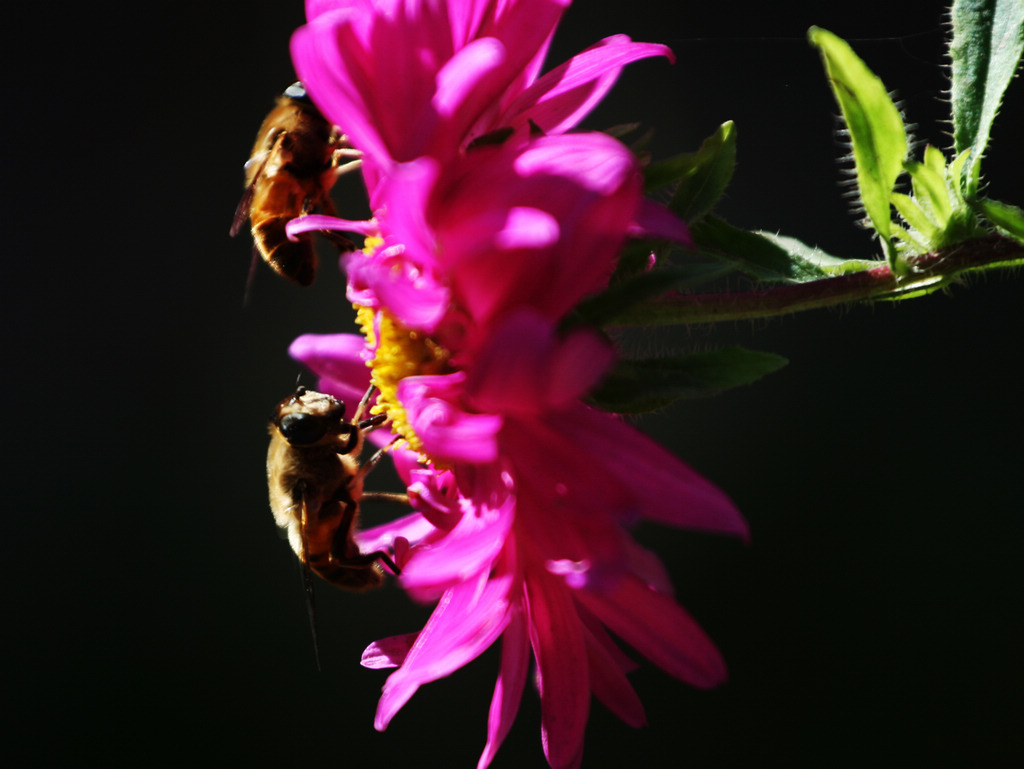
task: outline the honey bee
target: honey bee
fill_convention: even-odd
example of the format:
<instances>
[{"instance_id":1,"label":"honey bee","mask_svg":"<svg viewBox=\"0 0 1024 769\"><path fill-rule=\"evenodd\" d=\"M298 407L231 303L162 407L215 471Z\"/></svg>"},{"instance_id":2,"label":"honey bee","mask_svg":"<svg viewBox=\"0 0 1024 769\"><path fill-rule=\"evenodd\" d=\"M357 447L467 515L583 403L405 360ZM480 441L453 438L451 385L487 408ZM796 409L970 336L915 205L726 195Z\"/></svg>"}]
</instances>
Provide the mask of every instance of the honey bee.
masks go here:
<instances>
[{"instance_id":1,"label":"honey bee","mask_svg":"<svg viewBox=\"0 0 1024 769\"><path fill-rule=\"evenodd\" d=\"M378 587L383 581L381 562L397 575L401 572L385 551L361 553L354 539L361 501L372 498L409 503L405 495L363 493L363 479L382 459L385 449L381 449L361 466L358 459L366 434L381 426L387 418L384 414L361 419L374 389L369 390L360 403L351 422L345 419L345 404L329 395L300 388L277 405L269 426L271 438L267 461L270 505L278 525L287 532L289 543L303 565L308 595L312 596L310 570L332 584L345 589L360 591Z\"/></svg>"},{"instance_id":2,"label":"honey bee","mask_svg":"<svg viewBox=\"0 0 1024 769\"><path fill-rule=\"evenodd\" d=\"M327 121L313 104L301 83L296 82L281 95L259 129L250 158L245 165L245 191L235 213L230 235L236 236L249 218L256 250L267 264L282 276L302 286L310 286L315 279L317 263L311 233L302 233L295 242L287 237L285 226L293 218L318 211L336 215L328 193L340 174L357 166L358 160L342 165L340 160L359 156L338 129ZM352 250L353 244L335 232L320 231L342 251Z\"/></svg>"}]
</instances>

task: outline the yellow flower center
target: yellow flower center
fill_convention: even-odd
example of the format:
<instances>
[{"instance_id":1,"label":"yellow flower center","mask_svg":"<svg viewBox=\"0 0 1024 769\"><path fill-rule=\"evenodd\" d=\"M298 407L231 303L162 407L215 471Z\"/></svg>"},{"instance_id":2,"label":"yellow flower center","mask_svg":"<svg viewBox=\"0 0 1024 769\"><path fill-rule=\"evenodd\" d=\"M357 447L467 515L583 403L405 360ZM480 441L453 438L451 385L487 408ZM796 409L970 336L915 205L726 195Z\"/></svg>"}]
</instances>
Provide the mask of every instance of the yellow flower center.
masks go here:
<instances>
[{"instance_id":1,"label":"yellow flower center","mask_svg":"<svg viewBox=\"0 0 1024 769\"><path fill-rule=\"evenodd\" d=\"M386 310L375 311L371 308L355 305L356 320L367 341L368 348L376 350L374 357L368 364L371 369L371 383L378 388L377 402L370 413L388 415L394 431L404 438L412 450L423 453L422 442L410 425L404 408L396 394L400 381L409 376L447 373L448 351L423 333L406 329Z\"/></svg>"}]
</instances>

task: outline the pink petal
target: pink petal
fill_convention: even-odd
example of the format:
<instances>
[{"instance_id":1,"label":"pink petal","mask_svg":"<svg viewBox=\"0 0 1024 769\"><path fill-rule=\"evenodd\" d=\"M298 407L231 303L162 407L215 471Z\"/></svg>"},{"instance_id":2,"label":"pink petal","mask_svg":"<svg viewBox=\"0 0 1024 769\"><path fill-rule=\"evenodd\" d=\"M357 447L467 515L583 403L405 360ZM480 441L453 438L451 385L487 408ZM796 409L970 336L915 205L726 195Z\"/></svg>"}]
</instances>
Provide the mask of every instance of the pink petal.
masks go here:
<instances>
[{"instance_id":1,"label":"pink petal","mask_svg":"<svg viewBox=\"0 0 1024 769\"><path fill-rule=\"evenodd\" d=\"M508 733L516 717L529 668L530 648L526 621L520 606L514 604L509 610L509 622L502 636L501 665L489 712L486 744L476 769L487 769Z\"/></svg>"},{"instance_id":2,"label":"pink petal","mask_svg":"<svg viewBox=\"0 0 1024 769\"><path fill-rule=\"evenodd\" d=\"M505 49L501 41L493 38L484 38L472 41L445 63L436 76L436 89L432 101L435 110L444 119L449 119L468 112L474 116L481 107L472 105L473 95L481 92L481 84L492 78L494 73L505 61ZM456 147L462 137L450 137L456 140L449 146Z\"/></svg>"},{"instance_id":3,"label":"pink petal","mask_svg":"<svg viewBox=\"0 0 1024 769\"><path fill-rule=\"evenodd\" d=\"M463 516L462 501L458 494L452 471L438 471L418 466L405 474L399 473L405 478L409 496L415 506L430 523L444 533L451 532Z\"/></svg>"},{"instance_id":4,"label":"pink petal","mask_svg":"<svg viewBox=\"0 0 1024 769\"><path fill-rule=\"evenodd\" d=\"M290 46L296 72L319 109L330 121L340 127L354 146L378 161L390 157L377 127L376 116L367 99L373 97L376 83L371 72L353 62L363 50L363 45L352 27L365 15L346 11L328 11L319 15L293 34Z\"/></svg>"},{"instance_id":5,"label":"pink petal","mask_svg":"<svg viewBox=\"0 0 1024 769\"><path fill-rule=\"evenodd\" d=\"M381 639L370 644L363 652L360 664L369 669L384 669L398 667L403 663L419 634L412 633Z\"/></svg>"},{"instance_id":6,"label":"pink petal","mask_svg":"<svg viewBox=\"0 0 1024 769\"><path fill-rule=\"evenodd\" d=\"M577 602L576 606L577 612L584 626L588 643L596 643L602 646L606 655L611 658L619 669L626 674L633 672L639 668L639 664L628 656L610 635L604 625L584 606Z\"/></svg>"},{"instance_id":7,"label":"pink petal","mask_svg":"<svg viewBox=\"0 0 1024 769\"><path fill-rule=\"evenodd\" d=\"M475 513L464 514L455 527L436 543L428 544L414 550L403 571L401 582L406 589L413 593L418 589L436 590L450 587L470 579L481 572L488 573L504 546L515 517L515 499L509 495L501 506L494 508L481 508Z\"/></svg>"},{"instance_id":8,"label":"pink petal","mask_svg":"<svg viewBox=\"0 0 1024 769\"><path fill-rule=\"evenodd\" d=\"M333 334L329 335L307 334L297 338L289 347L289 355L302 363L321 378L319 385L320 390L335 396L348 405L350 417L369 385L369 372L364 359L366 349L364 337L351 334Z\"/></svg>"},{"instance_id":9,"label":"pink petal","mask_svg":"<svg viewBox=\"0 0 1024 769\"><path fill-rule=\"evenodd\" d=\"M381 266L393 265L393 269L380 269L374 273L371 285L382 305L392 310L395 318L408 328L432 332L444 316L449 303L449 292L447 288L433 271L425 270L409 262L396 260L385 263Z\"/></svg>"},{"instance_id":10,"label":"pink petal","mask_svg":"<svg viewBox=\"0 0 1024 769\"><path fill-rule=\"evenodd\" d=\"M581 329L571 332L564 338L557 337L553 324L529 309L513 313L492 333L490 342L479 354L467 381L466 392L472 404L482 411L519 414L537 414L564 407L584 394L598 381L614 360L614 352L608 342L590 330Z\"/></svg>"},{"instance_id":11,"label":"pink petal","mask_svg":"<svg viewBox=\"0 0 1024 769\"><path fill-rule=\"evenodd\" d=\"M618 194L623 186L630 183L638 187L640 179L636 159L620 142L602 133L593 132L559 136L548 136L537 139L515 159L514 166L515 172L524 178L549 176L569 179L580 188L602 196L610 196ZM546 182L543 189L549 190L548 197L560 195L562 191ZM550 206L554 211L565 206L563 204Z\"/></svg>"},{"instance_id":12,"label":"pink petal","mask_svg":"<svg viewBox=\"0 0 1024 769\"><path fill-rule=\"evenodd\" d=\"M615 516L632 502L628 490L609 476L603 467L571 453L573 446L552 427L536 424L525 426L510 420L503 436L503 449L514 464L517 500L516 521L517 529L528 533L536 553L542 560L537 568L573 564L576 568L568 570L574 585L617 581L629 565L623 545L628 539Z\"/></svg>"},{"instance_id":13,"label":"pink petal","mask_svg":"<svg viewBox=\"0 0 1024 769\"><path fill-rule=\"evenodd\" d=\"M378 233L379 228L376 220L349 220L323 215L308 215L298 217L289 221L286 226L286 232L290 240L296 240L296 236L306 232L327 230L336 231L352 232L365 235L374 235Z\"/></svg>"},{"instance_id":14,"label":"pink petal","mask_svg":"<svg viewBox=\"0 0 1024 769\"><path fill-rule=\"evenodd\" d=\"M609 341L589 329L581 328L571 332L561 341L557 353L550 362L546 379L547 393L544 400L550 408L562 408L592 388L614 363L615 353Z\"/></svg>"},{"instance_id":15,"label":"pink petal","mask_svg":"<svg viewBox=\"0 0 1024 769\"><path fill-rule=\"evenodd\" d=\"M622 579L613 590L581 590L576 593L576 598L623 640L669 674L699 688L711 688L725 682L727 675L725 664L720 654L708 637L684 609L673 600L650 589L635 577L629 576Z\"/></svg>"},{"instance_id":16,"label":"pink petal","mask_svg":"<svg viewBox=\"0 0 1024 769\"><path fill-rule=\"evenodd\" d=\"M642 703L614 658L600 641L585 632L586 648L589 665L590 686L596 698L623 721L635 729L646 725L646 719Z\"/></svg>"},{"instance_id":17,"label":"pink petal","mask_svg":"<svg viewBox=\"0 0 1024 769\"><path fill-rule=\"evenodd\" d=\"M359 13L370 13L375 12L381 3L374 0L306 0L305 5L306 19L312 20L324 14L350 8Z\"/></svg>"},{"instance_id":18,"label":"pink petal","mask_svg":"<svg viewBox=\"0 0 1024 769\"><path fill-rule=\"evenodd\" d=\"M565 769L579 766L582 759L584 732L589 711L590 691L587 655L582 628L569 591L560 579L547 574L542 569L526 567L526 584L530 616L531 642L537 663L542 715L542 743L551 769Z\"/></svg>"},{"instance_id":19,"label":"pink petal","mask_svg":"<svg viewBox=\"0 0 1024 769\"><path fill-rule=\"evenodd\" d=\"M387 550L392 549L399 537L415 543L425 539L436 532L435 527L419 513L413 513L374 527L370 527L356 533L355 540L361 552L372 552L376 550Z\"/></svg>"},{"instance_id":20,"label":"pink petal","mask_svg":"<svg viewBox=\"0 0 1024 769\"><path fill-rule=\"evenodd\" d=\"M559 241L560 229L557 220L547 212L532 208L518 206L510 209L503 228L496 233L494 240L495 247L502 250L510 250L522 248L538 249L551 247Z\"/></svg>"},{"instance_id":21,"label":"pink petal","mask_svg":"<svg viewBox=\"0 0 1024 769\"><path fill-rule=\"evenodd\" d=\"M630 236L636 238L656 238L672 240L693 249L694 244L688 228L685 223L664 207L648 199L642 198L640 204L635 221L629 232Z\"/></svg>"},{"instance_id":22,"label":"pink petal","mask_svg":"<svg viewBox=\"0 0 1024 769\"><path fill-rule=\"evenodd\" d=\"M384 234L386 238L402 243L413 257L422 264L434 264L436 260L436 246L434 233L425 218L441 169L440 163L431 158L424 157L410 162L396 165L388 177L375 192L376 198L373 202L374 209L383 208L387 214L387 228Z\"/></svg>"},{"instance_id":23,"label":"pink petal","mask_svg":"<svg viewBox=\"0 0 1024 769\"><path fill-rule=\"evenodd\" d=\"M475 579L460 584L446 592L417 638L400 668L388 678L376 713L375 728L382 731L398 711L422 684L448 675L478 656L500 636L508 621L507 596L510 585L509 577L488 580L486 573Z\"/></svg>"},{"instance_id":24,"label":"pink petal","mask_svg":"<svg viewBox=\"0 0 1024 769\"><path fill-rule=\"evenodd\" d=\"M497 436L502 424L502 418L496 415L469 413L456 405L461 398L460 392L464 376L460 373L451 375L406 377L398 386L398 397L405 408L414 431L423 443L426 453L438 461L480 463L494 462L498 455Z\"/></svg>"},{"instance_id":25,"label":"pink petal","mask_svg":"<svg viewBox=\"0 0 1024 769\"><path fill-rule=\"evenodd\" d=\"M664 56L674 62L674 57L670 49L662 45L646 43L633 43L626 35L616 35L603 40L542 76L511 103L497 124L517 127L531 120L549 134L563 133L577 124L603 99L618 77L623 66L637 60L654 56Z\"/></svg>"},{"instance_id":26,"label":"pink petal","mask_svg":"<svg viewBox=\"0 0 1024 769\"><path fill-rule=\"evenodd\" d=\"M604 464L607 457L615 456L616 462L607 464L607 471L631 487L638 501L638 508L644 517L674 526L723 532L747 539L749 535L747 524L735 506L724 493L668 451L635 429L610 415L580 406L572 411L572 416L561 421L559 427L568 440L578 446L590 456L593 462Z\"/></svg>"}]
</instances>

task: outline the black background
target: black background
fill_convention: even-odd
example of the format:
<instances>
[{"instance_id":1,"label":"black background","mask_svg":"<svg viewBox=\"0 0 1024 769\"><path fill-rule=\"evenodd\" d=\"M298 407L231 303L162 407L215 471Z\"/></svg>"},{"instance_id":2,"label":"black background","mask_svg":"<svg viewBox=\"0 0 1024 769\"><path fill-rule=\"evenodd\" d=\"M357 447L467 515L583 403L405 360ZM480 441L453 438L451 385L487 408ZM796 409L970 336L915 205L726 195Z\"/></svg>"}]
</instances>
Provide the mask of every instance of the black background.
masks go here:
<instances>
[{"instance_id":1,"label":"black background","mask_svg":"<svg viewBox=\"0 0 1024 769\"><path fill-rule=\"evenodd\" d=\"M315 671L297 567L266 510L264 419L300 371L284 352L297 333L350 330L342 278L328 263L314 289L303 293L261 269L242 308L251 245L226 237L251 139L275 94L292 79L286 41L303 16L300 3L154 4L9 11L3 153L4 487L1 540L3 721L0 758L5 765L124 766L476 766L497 664L493 650L452 677L423 688L382 735L371 729L382 673L359 668L358 653L373 639L418 629L428 614L393 587L365 597L320 590L322 674ZM695 692L645 664L633 677L651 725L636 733L594 704L584 765L625 766L657 761L687 767L1011 766L1024 759L1021 647L1021 331L1019 276L998 275L912 302L819 311L778 320L654 333L638 346L658 353L739 343L790 357L783 372L715 399L682 403L642 425L730 493L751 522L752 545L649 526L636 533L667 562L682 601L716 640L731 666L731 683L714 692ZM635 119L657 127L656 153L691 150L724 119L738 123L740 165L723 210L733 223L791 234L843 256L873 256L870 235L854 227L841 191L833 103L805 30L815 23L847 38L901 100L918 138L945 145L942 5L898 0L852 4L596 4L579 1L566 18L548 62L557 63L608 33L672 44L679 61L633 64L587 125L599 128ZM1021 203L1022 86L1018 81L995 131L987 166L992 196ZM527 690L519 717L494 767L542 766L537 697ZM353 196L342 209L353 219L365 212Z\"/></svg>"}]
</instances>

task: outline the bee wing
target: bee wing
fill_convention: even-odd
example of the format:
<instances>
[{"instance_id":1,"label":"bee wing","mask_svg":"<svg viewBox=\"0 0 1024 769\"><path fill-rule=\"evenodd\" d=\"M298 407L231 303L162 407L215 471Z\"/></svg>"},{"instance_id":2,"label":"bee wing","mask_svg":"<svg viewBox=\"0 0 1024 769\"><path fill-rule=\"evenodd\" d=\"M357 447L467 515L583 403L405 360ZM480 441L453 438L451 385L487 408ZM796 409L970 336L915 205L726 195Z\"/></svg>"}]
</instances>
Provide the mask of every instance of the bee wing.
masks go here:
<instances>
[{"instance_id":1,"label":"bee wing","mask_svg":"<svg viewBox=\"0 0 1024 769\"><path fill-rule=\"evenodd\" d=\"M229 231L231 237L237 236L248 219L255 194L256 183L262 174L269 160L272 153L268 151L253 156L245 165L247 179L253 166L259 164L256 172L252 174L241 199L235 211L232 225Z\"/></svg>"},{"instance_id":2,"label":"bee wing","mask_svg":"<svg viewBox=\"0 0 1024 769\"><path fill-rule=\"evenodd\" d=\"M308 562L308 556L307 523L309 519L309 505L304 493L301 500L300 520L300 535L302 552L299 559L301 567L314 650L315 659L317 670L321 670L318 640L314 587L311 567Z\"/></svg>"}]
</instances>

